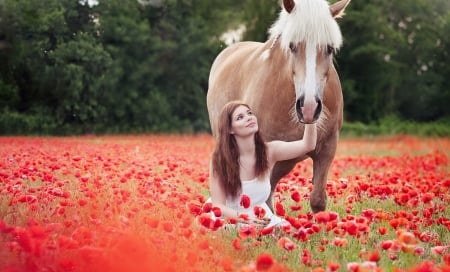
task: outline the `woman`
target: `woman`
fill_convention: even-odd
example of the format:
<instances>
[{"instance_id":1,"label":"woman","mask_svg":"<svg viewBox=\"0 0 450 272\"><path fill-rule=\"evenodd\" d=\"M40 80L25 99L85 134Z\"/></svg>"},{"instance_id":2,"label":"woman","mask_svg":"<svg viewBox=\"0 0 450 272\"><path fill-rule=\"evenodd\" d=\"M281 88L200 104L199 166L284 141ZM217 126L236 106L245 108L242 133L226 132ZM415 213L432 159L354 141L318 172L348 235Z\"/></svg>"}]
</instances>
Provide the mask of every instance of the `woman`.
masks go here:
<instances>
[{"instance_id":1,"label":"woman","mask_svg":"<svg viewBox=\"0 0 450 272\"><path fill-rule=\"evenodd\" d=\"M222 217L227 218L250 218L249 223L262 227L268 227L279 223L283 220L276 217L266 203L271 193L270 176L272 168L277 161L289 160L303 155L315 149L317 134L315 124L306 124L303 139L291 142L278 141L264 142L259 131L257 119L247 104L239 101L232 101L225 105L219 117L217 141L212 157L210 168L210 201L214 207L220 208ZM255 216L254 206L264 209L265 216ZM241 202L243 196L249 197L250 207L244 207Z\"/></svg>"}]
</instances>

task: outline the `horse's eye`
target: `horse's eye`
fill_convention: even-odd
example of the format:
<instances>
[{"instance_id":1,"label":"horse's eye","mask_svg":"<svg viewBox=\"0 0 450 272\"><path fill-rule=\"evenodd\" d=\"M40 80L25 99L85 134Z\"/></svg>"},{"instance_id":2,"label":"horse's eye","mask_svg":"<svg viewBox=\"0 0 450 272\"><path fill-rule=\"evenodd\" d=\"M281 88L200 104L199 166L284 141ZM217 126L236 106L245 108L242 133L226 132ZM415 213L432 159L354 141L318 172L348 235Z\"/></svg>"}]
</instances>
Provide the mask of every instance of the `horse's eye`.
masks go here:
<instances>
[{"instance_id":1,"label":"horse's eye","mask_svg":"<svg viewBox=\"0 0 450 272\"><path fill-rule=\"evenodd\" d=\"M297 47L292 41L289 45L290 50L294 53L297 51Z\"/></svg>"},{"instance_id":2,"label":"horse's eye","mask_svg":"<svg viewBox=\"0 0 450 272\"><path fill-rule=\"evenodd\" d=\"M333 46L329 45L327 45L327 54L330 55L332 54L334 50Z\"/></svg>"}]
</instances>

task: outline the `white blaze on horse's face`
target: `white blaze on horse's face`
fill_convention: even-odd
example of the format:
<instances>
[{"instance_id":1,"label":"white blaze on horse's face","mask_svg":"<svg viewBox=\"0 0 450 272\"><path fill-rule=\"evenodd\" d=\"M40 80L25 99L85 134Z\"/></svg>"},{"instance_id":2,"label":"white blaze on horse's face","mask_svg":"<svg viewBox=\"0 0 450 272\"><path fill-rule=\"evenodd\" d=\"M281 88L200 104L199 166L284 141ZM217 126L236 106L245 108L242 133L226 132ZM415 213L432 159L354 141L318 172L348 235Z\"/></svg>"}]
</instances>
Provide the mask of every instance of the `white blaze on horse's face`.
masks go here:
<instances>
[{"instance_id":1,"label":"white blaze on horse's face","mask_svg":"<svg viewBox=\"0 0 450 272\"><path fill-rule=\"evenodd\" d=\"M299 121L305 123L313 123L318 119L322 109L323 90L328 77L328 73L332 59L333 50L332 46L319 46L309 43L301 43L294 46L293 42L290 46L292 56L291 59L293 79L296 95L296 104L295 106Z\"/></svg>"}]
</instances>

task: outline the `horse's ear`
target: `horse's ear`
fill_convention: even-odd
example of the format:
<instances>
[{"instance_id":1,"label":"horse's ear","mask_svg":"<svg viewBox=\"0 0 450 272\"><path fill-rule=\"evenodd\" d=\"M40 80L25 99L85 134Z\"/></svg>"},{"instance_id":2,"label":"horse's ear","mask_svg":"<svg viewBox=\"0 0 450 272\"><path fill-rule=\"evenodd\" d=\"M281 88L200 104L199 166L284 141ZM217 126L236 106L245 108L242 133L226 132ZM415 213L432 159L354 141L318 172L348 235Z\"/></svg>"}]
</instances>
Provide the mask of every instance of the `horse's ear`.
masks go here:
<instances>
[{"instance_id":1,"label":"horse's ear","mask_svg":"<svg viewBox=\"0 0 450 272\"><path fill-rule=\"evenodd\" d=\"M330 6L330 11L333 18L340 18L344 15L344 11L346 7L350 2L352 0L341 0L335 3Z\"/></svg>"},{"instance_id":2,"label":"horse's ear","mask_svg":"<svg viewBox=\"0 0 450 272\"><path fill-rule=\"evenodd\" d=\"M285 9L288 13L292 13L291 12L295 6L295 4L294 0L283 0L283 5Z\"/></svg>"}]
</instances>

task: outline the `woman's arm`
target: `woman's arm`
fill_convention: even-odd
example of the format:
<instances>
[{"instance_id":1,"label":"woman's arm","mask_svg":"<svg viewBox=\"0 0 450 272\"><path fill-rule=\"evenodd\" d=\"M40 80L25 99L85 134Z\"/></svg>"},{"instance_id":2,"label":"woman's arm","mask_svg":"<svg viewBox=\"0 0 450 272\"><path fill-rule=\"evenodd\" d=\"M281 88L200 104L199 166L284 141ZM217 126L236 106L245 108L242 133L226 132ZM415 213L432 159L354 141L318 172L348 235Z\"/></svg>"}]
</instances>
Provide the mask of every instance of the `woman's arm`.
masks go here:
<instances>
[{"instance_id":1,"label":"woman's arm","mask_svg":"<svg viewBox=\"0 0 450 272\"><path fill-rule=\"evenodd\" d=\"M273 163L280 161L287 160L299 157L304 155L309 152L314 150L316 146L317 138L317 131L316 124L305 124L305 128L303 138L300 140L290 142L280 141L274 141L267 143L269 155L269 159Z\"/></svg>"}]
</instances>

